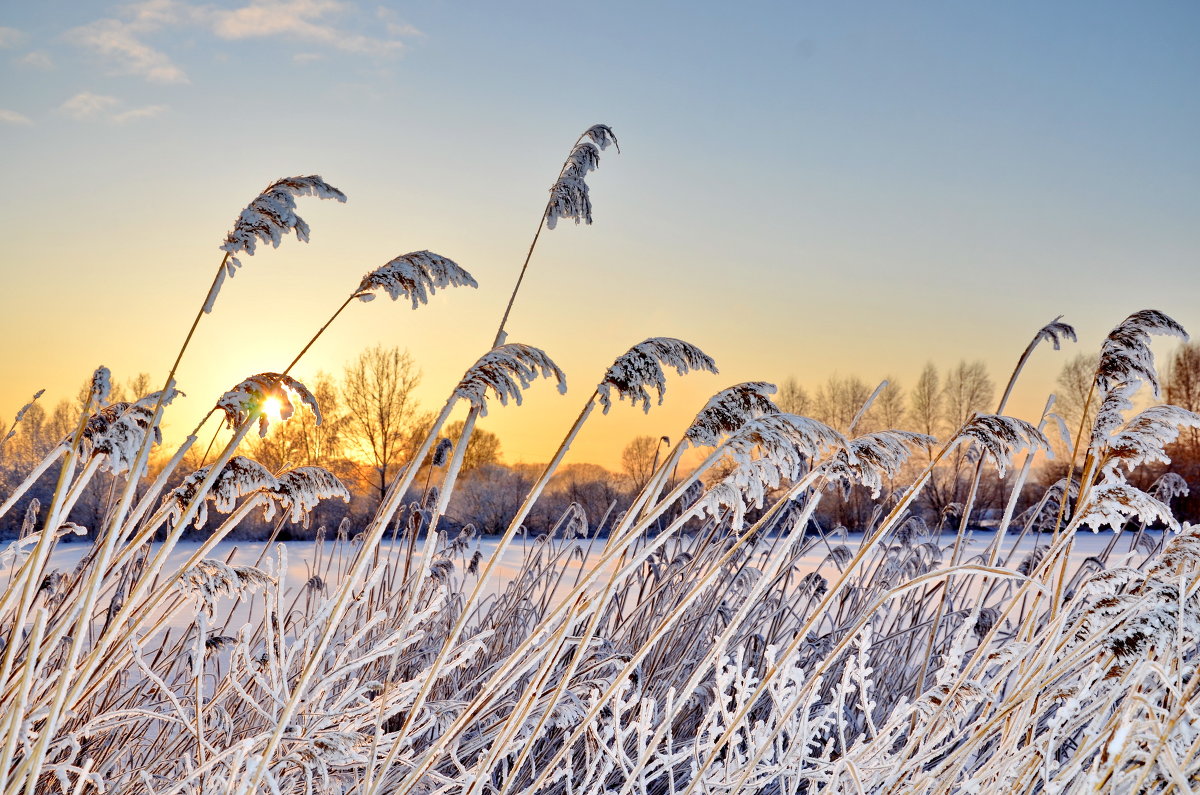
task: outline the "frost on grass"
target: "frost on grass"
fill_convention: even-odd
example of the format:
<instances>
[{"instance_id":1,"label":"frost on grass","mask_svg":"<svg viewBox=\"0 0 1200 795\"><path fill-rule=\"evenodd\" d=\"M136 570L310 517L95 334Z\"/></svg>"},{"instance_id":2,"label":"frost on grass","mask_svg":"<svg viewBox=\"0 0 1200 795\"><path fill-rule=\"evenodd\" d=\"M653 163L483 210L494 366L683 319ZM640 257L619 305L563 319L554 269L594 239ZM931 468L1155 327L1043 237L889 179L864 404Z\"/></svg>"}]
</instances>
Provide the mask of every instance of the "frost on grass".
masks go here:
<instances>
[{"instance_id":1,"label":"frost on grass","mask_svg":"<svg viewBox=\"0 0 1200 795\"><path fill-rule=\"evenodd\" d=\"M559 392L566 393L566 377L560 368L540 349L520 343L509 343L495 347L486 353L468 370L455 389L454 396L468 402L485 417L487 410L486 396L489 389L502 405L507 405L510 399L519 406L522 401L522 391L530 386L533 381L540 377L556 379Z\"/></svg>"},{"instance_id":2,"label":"frost on grass","mask_svg":"<svg viewBox=\"0 0 1200 795\"><path fill-rule=\"evenodd\" d=\"M315 175L284 178L272 183L241 212L220 248L228 254L223 268L219 272L206 300L204 312L211 312L224 279L235 275L241 263L237 255L241 253L252 256L259 241L279 247L284 235L293 230L299 242L308 242L310 227L296 212L296 197L313 196L323 199L334 199L343 203L347 200L344 194Z\"/></svg>"},{"instance_id":3,"label":"frost on grass","mask_svg":"<svg viewBox=\"0 0 1200 795\"><path fill-rule=\"evenodd\" d=\"M91 381L90 388L90 396L95 405L103 404L109 397L111 390L111 373L107 367L101 366L94 371Z\"/></svg>"},{"instance_id":4,"label":"frost on grass","mask_svg":"<svg viewBox=\"0 0 1200 795\"><path fill-rule=\"evenodd\" d=\"M1103 468L1110 472L1123 465L1128 472L1139 466L1148 463L1170 464L1165 448L1177 439L1181 427L1200 428L1200 415L1177 406L1169 405L1158 405L1147 408L1133 418L1119 431L1110 437L1105 450Z\"/></svg>"},{"instance_id":5,"label":"frost on grass","mask_svg":"<svg viewBox=\"0 0 1200 795\"><path fill-rule=\"evenodd\" d=\"M697 502L696 508L717 518L728 509L733 527L739 528L749 507L763 508L767 496L773 489L799 478L807 462L827 451L845 446L846 440L841 434L821 422L796 415L776 413L764 416L746 423L725 442L725 449L735 466L727 476L710 487Z\"/></svg>"},{"instance_id":6,"label":"frost on grass","mask_svg":"<svg viewBox=\"0 0 1200 795\"><path fill-rule=\"evenodd\" d=\"M1149 384L1156 399L1161 395L1160 384L1149 344L1151 335L1173 336L1187 341L1187 332L1175 321L1157 310L1144 310L1131 315L1111 332L1103 343L1095 378L1095 386L1098 392L1099 404L1092 434L1092 446L1103 444L1111 433L1121 426L1125 412L1133 408L1132 397L1145 382Z\"/></svg>"},{"instance_id":7,"label":"frost on grass","mask_svg":"<svg viewBox=\"0 0 1200 795\"><path fill-rule=\"evenodd\" d=\"M611 128L602 124L597 124L585 131L571 151L558 178L550 190L550 199L546 208L545 217L548 228L554 229L559 218L571 218L577 223L592 224L592 209L586 175L598 167L600 152L612 144L619 150L616 137Z\"/></svg>"},{"instance_id":8,"label":"frost on grass","mask_svg":"<svg viewBox=\"0 0 1200 795\"><path fill-rule=\"evenodd\" d=\"M608 412L612 404L611 392L615 390L620 399L629 399L634 406L642 404L645 412L649 412L652 399L646 387L656 389L658 404L662 403L666 386L666 374L663 367L673 367L680 376L692 370L701 370L713 373L718 373L714 360L694 345L675 338L657 337L648 339L634 346L610 365L597 389L604 414Z\"/></svg>"},{"instance_id":9,"label":"frost on grass","mask_svg":"<svg viewBox=\"0 0 1200 795\"><path fill-rule=\"evenodd\" d=\"M1061 314L1052 321L1040 329L1035 336L1033 342L1045 341L1050 342L1055 350L1061 350L1061 339L1066 338L1073 342L1077 341L1076 331L1071 325L1061 322Z\"/></svg>"},{"instance_id":10,"label":"frost on grass","mask_svg":"<svg viewBox=\"0 0 1200 795\"><path fill-rule=\"evenodd\" d=\"M763 382L745 382L725 389L712 396L695 418L685 433L685 437L693 446L716 446L725 435L734 433L750 421L769 414L778 413L779 409L770 398L777 390L774 384Z\"/></svg>"},{"instance_id":11,"label":"frost on grass","mask_svg":"<svg viewBox=\"0 0 1200 795\"><path fill-rule=\"evenodd\" d=\"M937 441L931 436L913 432L894 430L883 430L862 435L849 441L846 446L836 452L823 466L823 470L831 480L839 480L847 484L861 484L870 490L872 499L879 499L885 479L894 478L911 453L911 447L918 446L927 447Z\"/></svg>"},{"instance_id":12,"label":"frost on grass","mask_svg":"<svg viewBox=\"0 0 1200 795\"><path fill-rule=\"evenodd\" d=\"M260 436L265 436L269 426L269 419L263 411L264 405L268 398L278 399L280 406L279 417L285 422L295 411L289 395L297 397L314 412L316 425L321 425L322 417L316 399L300 381L287 375L275 373L262 373L250 377L227 392L218 400L216 407L224 412L228 427L235 428L254 416L258 418Z\"/></svg>"},{"instance_id":13,"label":"frost on grass","mask_svg":"<svg viewBox=\"0 0 1200 795\"><path fill-rule=\"evenodd\" d=\"M131 470L145 434L152 424L160 392L154 392L134 402L118 402L105 407L90 416L84 427L81 447L84 457L105 456L100 468L116 474L121 474ZM181 392L171 389L163 400L164 405L169 404ZM161 429L156 425L153 429L153 443L161 444ZM62 444L69 445L71 441L69 437Z\"/></svg>"},{"instance_id":14,"label":"frost on grass","mask_svg":"<svg viewBox=\"0 0 1200 795\"><path fill-rule=\"evenodd\" d=\"M476 280L466 271L454 262L430 251L424 250L399 256L364 276L354 296L364 302L374 300L374 290L384 289L393 301L403 297L410 298L413 310L428 302L429 298L439 289L462 286L478 287Z\"/></svg>"},{"instance_id":15,"label":"frost on grass","mask_svg":"<svg viewBox=\"0 0 1200 795\"><path fill-rule=\"evenodd\" d=\"M212 616L216 601L219 597L235 595L265 589L276 581L258 568L247 566L231 566L218 560L204 559L182 573L176 586L184 593L196 596L206 614Z\"/></svg>"},{"instance_id":16,"label":"frost on grass","mask_svg":"<svg viewBox=\"0 0 1200 795\"><path fill-rule=\"evenodd\" d=\"M960 438L968 439L979 445L983 452L994 461L1001 476L1003 476L1012 462L1012 457L1019 449L1028 448L1031 453L1040 449L1047 451L1051 450L1049 442L1039 429L1024 420L1001 415L977 414L959 432Z\"/></svg>"},{"instance_id":17,"label":"frost on grass","mask_svg":"<svg viewBox=\"0 0 1200 795\"><path fill-rule=\"evenodd\" d=\"M276 483L265 487L266 494L274 499L267 502L264 519L269 520L273 518L276 504L287 513L289 521L302 523L304 527L308 527L310 513L323 499L338 499L348 503L351 495L346 486L334 475L325 468L314 466L302 466L283 472L276 479Z\"/></svg>"},{"instance_id":18,"label":"frost on grass","mask_svg":"<svg viewBox=\"0 0 1200 795\"><path fill-rule=\"evenodd\" d=\"M234 456L221 470L213 482L204 500L198 505L194 525L197 529L203 527L208 518L207 504L210 500L219 512L228 513L233 510L237 499L261 490L267 490L273 493L280 487L279 481L261 464L243 456ZM211 465L196 470L163 499L167 504L168 516L174 524L185 514L189 505L196 499L200 485L210 472Z\"/></svg>"},{"instance_id":19,"label":"frost on grass","mask_svg":"<svg viewBox=\"0 0 1200 795\"><path fill-rule=\"evenodd\" d=\"M1110 526L1119 533L1130 518L1135 516L1148 525L1159 520L1173 530L1178 530L1180 526L1166 504L1119 478L1114 478L1101 482L1092 488L1078 520L1079 525L1091 527L1095 532L1106 526Z\"/></svg>"}]
</instances>

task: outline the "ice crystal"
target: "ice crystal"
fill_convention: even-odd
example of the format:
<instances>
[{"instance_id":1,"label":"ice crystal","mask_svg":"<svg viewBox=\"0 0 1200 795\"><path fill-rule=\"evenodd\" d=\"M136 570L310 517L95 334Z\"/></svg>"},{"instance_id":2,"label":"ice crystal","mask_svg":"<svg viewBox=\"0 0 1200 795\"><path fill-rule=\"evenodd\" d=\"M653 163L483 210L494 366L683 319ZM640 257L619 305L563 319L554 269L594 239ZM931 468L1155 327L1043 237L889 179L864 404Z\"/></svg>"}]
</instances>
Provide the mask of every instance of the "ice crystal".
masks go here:
<instances>
[{"instance_id":1,"label":"ice crystal","mask_svg":"<svg viewBox=\"0 0 1200 795\"><path fill-rule=\"evenodd\" d=\"M455 389L455 396L468 402L485 417L487 409L486 394L489 389L504 406L511 399L519 406L522 401L522 390L528 388L537 377L556 378L559 393L566 393L566 378L560 368L540 349L519 343L506 343L485 353L466 373Z\"/></svg>"},{"instance_id":2,"label":"ice crystal","mask_svg":"<svg viewBox=\"0 0 1200 795\"><path fill-rule=\"evenodd\" d=\"M723 436L734 433L750 421L779 411L769 396L777 392L775 385L764 382L745 382L725 389L711 397L695 418L685 433L686 439L694 446L716 446Z\"/></svg>"},{"instance_id":3,"label":"ice crystal","mask_svg":"<svg viewBox=\"0 0 1200 795\"><path fill-rule=\"evenodd\" d=\"M373 300L375 296L373 290L383 288L394 302L402 297L410 298L413 310L428 302L429 298L439 289L462 286L478 287L476 280L466 271L454 262L430 251L425 250L403 254L364 276L354 296L364 302Z\"/></svg>"},{"instance_id":4,"label":"ice crystal","mask_svg":"<svg viewBox=\"0 0 1200 795\"><path fill-rule=\"evenodd\" d=\"M675 338L657 337L648 339L632 347L628 352L616 359L606 372L604 378L598 386L599 400L604 413L608 413L612 403L611 391L615 389L620 399L628 398L633 405L642 404L645 412L649 411L652 399L646 387L655 388L660 406L664 397L666 382L664 366L673 367L680 376L692 370L701 370L718 373L714 360L694 345Z\"/></svg>"},{"instance_id":5,"label":"ice crystal","mask_svg":"<svg viewBox=\"0 0 1200 795\"><path fill-rule=\"evenodd\" d=\"M314 414L317 426L321 424L322 418L316 399L302 383L290 376L276 373L261 373L248 378L223 395L215 406L224 412L228 427L235 428L257 414L260 436L265 436L269 426L269 418L262 412L265 401L269 398L276 398L280 403L279 419L286 421L294 412L294 407L289 397L289 393L293 394L310 407Z\"/></svg>"},{"instance_id":6,"label":"ice crystal","mask_svg":"<svg viewBox=\"0 0 1200 795\"><path fill-rule=\"evenodd\" d=\"M268 502L263 519L268 520L273 518L276 501L287 514L290 522L300 522L308 528L310 512L324 499L338 499L348 503L351 495L346 486L328 470L315 466L302 466L281 473L276 479L276 484L266 486L265 492L275 499Z\"/></svg>"},{"instance_id":7,"label":"ice crystal","mask_svg":"<svg viewBox=\"0 0 1200 795\"><path fill-rule=\"evenodd\" d=\"M312 196L346 202L345 194L322 180L319 176L312 175L279 179L270 185L241 212L220 248L228 254L223 268L219 272L203 308L206 313L211 312L224 279L235 275L241 263L237 255L243 252L247 255L254 255L257 242L269 243L277 248L286 232L293 231L300 242L308 242L310 229L307 223L296 214L296 197Z\"/></svg>"},{"instance_id":8,"label":"ice crystal","mask_svg":"<svg viewBox=\"0 0 1200 795\"><path fill-rule=\"evenodd\" d=\"M212 501L217 510L223 513L231 512L238 498L263 489L275 492L280 486L279 482L263 465L243 456L234 456L222 469L213 482L205 500L198 505L194 526L201 529L208 520L207 502ZM211 465L196 470L164 498L168 508L168 516L172 522L177 522L197 495L198 488L210 471Z\"/></svg>"},{"instance_id":9,"label":"ice crystal","mask_svg":"<svg viewBox=\"0 0 1200 795\"><path fill-rule=\"evenodd\" d=\"M585 131L571 151L557 180L550 190L550 198L545 213L547 228L554 229L559 218L571 218L577 223L592 224L592 209L586 175L598 167L600 152L610 144L617 145L617 139L609 126L598 124Z\"/></svg>"},{"instance_id":10,"label":"ice crystal","mask_svg":"<svg viewBox=\"0 0 1200 795\"><path fill-rule=\"evenodd\" d=\"M134 402L118 402L105 407L90 416L83 429L82 452L86 457L106 456L100 468L116 474L127 472L132 468L147 430L151 427L160 393L155 392ZM172 388L163 400L163 405L168 404L180 393ZM153 429L153 440L155 444L161 443L161 429L156 425Z\"/></svg>"},{"instance_id":11,"label":"ice crystal","mask_svg":"<svg viewBox=\"0 0 1200 795\"><path fill-rule=\"evenodd\" d=\"M1173 336L1187 340L1187 332L1175 321L1157 310L1144 310L1132 314L1109 334L1102 346L1096 377L1097 386L1106 391L1118 383L1137 382L1146 382L1150 384L1156 397L1161 393L1152 353L1149 347L1150 335L1155 334Z\"/></svg>"},{"instance_id":12,"label":"ice crystal","mask_svg":"<svg viewBox=\"0 0 1200 795\"><path fill-rule=\"evenodd\" d=\"M1044 435L1034 426L1026 421L1001 415L976 414L960 431L960 435L977 443L987 455L992 458L1002 477L1011 464L1012 456L1017 450L1027 447L1032 452L1050 449L1050 444Z\"/></svg>"}]
</instances>

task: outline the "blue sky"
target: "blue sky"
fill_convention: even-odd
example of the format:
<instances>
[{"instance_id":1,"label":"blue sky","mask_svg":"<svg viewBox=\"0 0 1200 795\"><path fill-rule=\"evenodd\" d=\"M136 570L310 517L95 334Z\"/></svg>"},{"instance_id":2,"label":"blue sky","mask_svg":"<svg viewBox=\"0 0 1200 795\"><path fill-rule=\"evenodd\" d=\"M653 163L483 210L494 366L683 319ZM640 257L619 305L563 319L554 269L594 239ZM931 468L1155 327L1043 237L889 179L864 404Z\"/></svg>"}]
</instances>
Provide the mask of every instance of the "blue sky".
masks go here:
<instances>
[{"instance_id":1,"label":"blue sky","mask_svg":"<svg viewBox=\"0 0 1200 795\"><path fill-rule=\"evenodd\" d=\"M596 224L544 234L510 325L513 338L547 348L575 386L565 399L549 388L532 393L530 411L495 411L487 426L501 433L511 460L543 460L613 356L649 335L679 336L716 356L723 374L673 382L666 407L644 418L622 407L577 445L578 456L611 463L632 433L674 434L710 393L737 380L798 378L813 387L833 372L912 383L922 364L983 358L1000 382L1035 329L1061 313L1081 331L1080 351L1094 350L1108 329L1135 309L1154 307L1200 329L1200 5L1193 3L605 3L375 3L322 0L94 2L9 3L0 14L0 127L8 189L0 199L3 358L8 362L0 407L9 414L37 387L68 396L95 365L163 374L219 259L216 248L238 210L272 178L317 172L351 197L345 207L307 200L299 210L313 225L312 242L258 253L225 289L181 375L190 397L180 425L247 374L281 367L366 271L405 251L428 248L457 260L481 281L478 293L441 296L418 313L380 302L358 308L314 349L307 366L335 371L364 345L382 342L410 348L425 369L424 402L433 407L489 341L550 185L575 135L595 121L613 125L624 152L607 154L591 181ZM1041 352L1015 405L1028 413L1040 408L1064 355Z\"/></svg>"}]
</instances>

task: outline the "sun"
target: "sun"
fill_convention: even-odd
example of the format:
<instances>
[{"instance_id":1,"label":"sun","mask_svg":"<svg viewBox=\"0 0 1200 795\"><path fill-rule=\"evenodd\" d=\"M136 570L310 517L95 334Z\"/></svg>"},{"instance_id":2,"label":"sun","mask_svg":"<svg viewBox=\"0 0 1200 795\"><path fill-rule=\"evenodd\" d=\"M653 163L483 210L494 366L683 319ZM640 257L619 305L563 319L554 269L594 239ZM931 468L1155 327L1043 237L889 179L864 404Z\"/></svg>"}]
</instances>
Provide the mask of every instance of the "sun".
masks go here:
<instances>
[{"instance_id":1,"label":"sun","mask_svg":"<svg viewBox=\"0 0 1200 795\"><path fill-rule=\"evenodd\" d=\"M269 396L262 402L262 413L272 422L281 422L282 402L279 397Z\"/></svg>"}]
</instances>

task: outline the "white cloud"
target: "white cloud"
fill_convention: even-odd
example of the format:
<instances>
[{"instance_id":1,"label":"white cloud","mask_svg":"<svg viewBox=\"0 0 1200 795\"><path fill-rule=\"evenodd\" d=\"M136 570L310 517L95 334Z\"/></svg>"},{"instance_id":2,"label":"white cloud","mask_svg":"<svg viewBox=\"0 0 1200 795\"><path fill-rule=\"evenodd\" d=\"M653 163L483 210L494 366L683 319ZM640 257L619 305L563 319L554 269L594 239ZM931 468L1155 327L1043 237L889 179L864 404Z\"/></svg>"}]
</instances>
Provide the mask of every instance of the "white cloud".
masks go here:
<instances>
[{"instance_id":1,"label":"white cloud","mask_svg":"<svg viewBox=\"0 0 1200 795\"><path fill-rule=\"evenodd\" d=\"M19 126L28 126L33 124L32 120L20 113L10 110L0 108L0 124Z\"/></svg>"},{"instance_id":2,"label":"white cloud","mask_svg":"<svg viewBox=\"0 0 1200 795\"><path fill-rule=\"evenodd\" d=\"M305 52L293 54L292 58L293 62L300 64L323 60L326 59L324 55L319 53Z\"/></svg>"},{"instance_id":3,"label":"white cloud","mask_svg":"<svg viewBox=\"0 0 1200 795\"><path fill-rule=\"evenodd\" d=\"M13 28L0 26L0 48L9 48L14 47L21 43L25 40L26 36L24 32Z\"/></svg>"},{"instance_id":4,"label":"white cloud","mask_svg":"<svg viewBox=\"0 0 1200 795\"><path fill-rule=\"evenodd\" d=\"M140 76L151 82L164 83L187 83L188 79L185 73L164 53L152 47L137 38L146 26L137 22L129 23L114 19L102 19L70 30L66 34L67 40L91 50L112 63L118 72Z\"/></svg>"},{"instance_id":5,"label":"white cloud","mask_svg":"<svg viewBox=\"0 0 1200 795\"><path fill-rule=\"evenodd\" d=\"M160 115L168 109L168 106L162 105L152 105L133 109L111 115L110 120L114 123L121 124L142 119L152 118Z\"/></svg>"},{"instance_id":6,"label":"white cloud","mask_svg":"<svg viewBox=\"0 0 1200 795\"><path fill-rule=\"evenodd\" d=\"M108 114L121 103L116 97L94 94L90 92L82 92L67 100L60 106L60 110L67 115L77 120L90 120Z\"/></svg>"},{"instance_id":7,"label":"white cloud","mask_svg":"<svg viewBox=\"0 0 1200 795\"><path fill-rule=\"evenodd\" d=\"M17 62L22 65L38 69L48 70L54 68L54 63L50 55L43 51L32 51L17 59Z\"/></svg>"},{"instance_id":8,"label":"white cloud","mask_svg":"<svg viewBox=\"0 0 1200 795\"><path fill-rule=\"evenodd\" d=\"M82 92L66 100L58 109L69 117L79 121L101 121L118 124L122 124L140 119L151 118L165 112L168 108L163 104L123 110L123 101L114 96L100 95L89 92Z\"/></svg>"},{"instance_id":9,"label":"white cloud","mask_svg":"<svg viewBox=\"0 0 1200 795\"><path fill-rule=\"evenodd\" d=\"M118 7L118 18L104 18L70 30L64 35L68 41L96 53L119 73L137 75L151 82L164 83L187 83L188 76L166 53L147 43L147 38L165 29L187 27L203 29L226 42L260 38L281 38L355 54L378 56L396 54L405 47L401 38L422 35L413 27L398 21L393 12L380 7L378 16L387 35L382 37L353 32L335 24L335 18L360 15L354 4L340 0L249 0L238 7L228 8L182 0L143 0ZM293 56L298 63L313 59L314 53L302 52Z\"/></svg>"},{"instance_id":10,"label":"white cloud","mask_svg":"<svg viewBox=\"0 0 1200 795\"><path fill-rule=\"evenodd\" d=\"M354 6L334 0L252 0L246 6L230 10L213 10L211 18L212 30L218 37L229 40L278 36L327 46L347 52L372 55L393 53L403 48L403 42L393 39L383 39L347 32L331 24L326 17L352 11Z\"/></svg>"}]
</instances>

